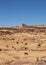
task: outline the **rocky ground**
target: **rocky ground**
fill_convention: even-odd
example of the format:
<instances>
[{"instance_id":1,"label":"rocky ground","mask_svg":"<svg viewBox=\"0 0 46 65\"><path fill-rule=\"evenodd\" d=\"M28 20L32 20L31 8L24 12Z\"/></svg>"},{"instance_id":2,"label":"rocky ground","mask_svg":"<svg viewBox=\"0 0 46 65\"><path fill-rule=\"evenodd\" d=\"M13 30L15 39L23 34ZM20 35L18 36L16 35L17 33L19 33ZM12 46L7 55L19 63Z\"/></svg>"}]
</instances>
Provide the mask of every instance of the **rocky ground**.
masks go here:
<instances>
[{"instance_id":1,"label":"rocky ground","mask_svg":"<svg viewBox=\"0 0 46 65\"><path fill-rule=\"evenodd\" d=\"M28 26L23 24L22 26L11 27L1 28L0 29L0 65L46 65L46 24L44 27L43 25L39 26Z\"/></svg>"}]
</instances>

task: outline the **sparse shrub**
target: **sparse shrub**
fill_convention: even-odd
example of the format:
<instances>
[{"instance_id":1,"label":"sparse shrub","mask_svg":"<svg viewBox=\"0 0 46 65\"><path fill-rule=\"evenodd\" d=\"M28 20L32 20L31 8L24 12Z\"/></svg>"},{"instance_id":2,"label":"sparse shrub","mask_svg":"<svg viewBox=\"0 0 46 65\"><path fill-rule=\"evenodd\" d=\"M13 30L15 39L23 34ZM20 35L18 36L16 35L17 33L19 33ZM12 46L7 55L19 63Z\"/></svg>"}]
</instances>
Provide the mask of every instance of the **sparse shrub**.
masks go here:
<instances>
[{"instance_id":1,"label":"sparse shrub","mask_svg":"<svg viewBox=\"0 0 46 65\"><path fill-rule=\"evenodd\" d=\"M25 51L26 50L29 48L25 47Z\"/></svg>"},{"instance_id":2,"label":"sparse shrub","mask_svg":"<svg viewBox=\"0 0 46 65\"><path fill-rule=\"evenodd\" d=\"M28 55L28 53L26 52L23 54Z\"/></svg>"},{"instance_id":3,"label":"sparse shrub","mask_svg":"<svg viewBox=\"0 0 46 65\"><path fill-rule=\"evenodd\" d=\"M14 46L11 47L14 48Z\"/></svg>"},{"instance_id":4,"label":"sparse shrub","mask_svg":"<svg viewBox=\"0 0 46 65\"><path fill-rule=\"evenodd\" d=\"M38 44L38 48L42 45Z\"/></svg>"},{"instance_id":5,"label":"sparse shrub","mask_svg":"<svg viewBox=\"0 0 46 65\"><path fill-rule=\"evenodd\" d=\"M1 49L0 49L1 52L3 50Z\"/></svg>"},{"instance_id":6,"label":"sparse shrub","mask_svg":"<svg viewBox=\"0 0 46 65\"><path fill-rule=\"evenodd\" d=\"M5 47L10 47L8 45Z\"/></svg>"},{"instance_id":7,"label":"sparse shrub","mask_svg":"<svg viewBox=\"0 0 46 65\"><path fill-rule=\"evenodd\" d=\"M19 42L16 43L19 44Z\"/></svg>"},{"instance_id":8,"label":"sparse shrub","mask_svg":"<svg viewBox=\"0 0 46 65\"><path fill-rule=\"evenodd\" d=\"M27 43L24 44L27 45Z\"/></svg>"}]
</instances>

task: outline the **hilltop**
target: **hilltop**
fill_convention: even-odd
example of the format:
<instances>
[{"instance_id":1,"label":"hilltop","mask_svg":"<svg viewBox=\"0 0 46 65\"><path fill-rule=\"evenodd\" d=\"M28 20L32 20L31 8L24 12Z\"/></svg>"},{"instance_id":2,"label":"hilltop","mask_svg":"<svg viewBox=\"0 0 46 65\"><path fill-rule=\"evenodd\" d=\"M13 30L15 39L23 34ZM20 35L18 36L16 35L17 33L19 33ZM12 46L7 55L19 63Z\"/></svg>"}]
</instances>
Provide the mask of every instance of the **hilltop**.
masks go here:
<instances>
[{"instance_id":1,"label":"hilltop","mask_svg":"<svg viewBox=\"0 0 46 65\"><path fill-rule=\"evenodd\" d=\"M0 65L46 65L46 25L40 25L30 26L23 24L20 26L6 27L4 27L0 28Z\"/></svg>"}]
</instances>

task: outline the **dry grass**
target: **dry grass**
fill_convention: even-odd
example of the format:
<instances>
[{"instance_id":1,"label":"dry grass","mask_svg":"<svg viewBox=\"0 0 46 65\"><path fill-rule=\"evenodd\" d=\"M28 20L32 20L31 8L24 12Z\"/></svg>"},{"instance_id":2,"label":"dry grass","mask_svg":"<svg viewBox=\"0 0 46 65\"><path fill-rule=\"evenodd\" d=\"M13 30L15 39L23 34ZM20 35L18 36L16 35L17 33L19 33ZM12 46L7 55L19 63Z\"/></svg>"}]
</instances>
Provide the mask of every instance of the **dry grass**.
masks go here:
<instances>
[{"instance_id":1,"label":"dry grass","mask_svg":"<svg viewBox=\"0 0 46 65\"><path fill-rule=\"evenodd\" d=\"M0 28L0 65L46 65L46 33L45 35L46 31L46 26L42 27L43 26L29 26L25 25L27 26L24 25L19 27L4 28Z\"/></svg>"}]
</instances>

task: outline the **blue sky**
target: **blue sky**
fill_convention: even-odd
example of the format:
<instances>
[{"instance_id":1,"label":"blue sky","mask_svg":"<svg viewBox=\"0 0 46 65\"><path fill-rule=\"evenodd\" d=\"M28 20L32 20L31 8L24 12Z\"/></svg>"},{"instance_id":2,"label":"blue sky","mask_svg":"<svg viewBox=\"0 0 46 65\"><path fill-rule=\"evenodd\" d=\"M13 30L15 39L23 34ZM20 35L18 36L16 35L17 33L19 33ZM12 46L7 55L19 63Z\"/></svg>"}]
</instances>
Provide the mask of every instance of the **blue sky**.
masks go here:
<instances>
[{"instance_id":1,"label":"blue sky","mask_svg":"<svg viewBox=\"0 0 46 65\"><path fill-rule=\"evenodd\" d=\"M1 28L3 26L17 26L22 24L23 23L29 25L35 25L46 24L46 0L0 0L0 24Z\"/></svg>"}]
</instances>

